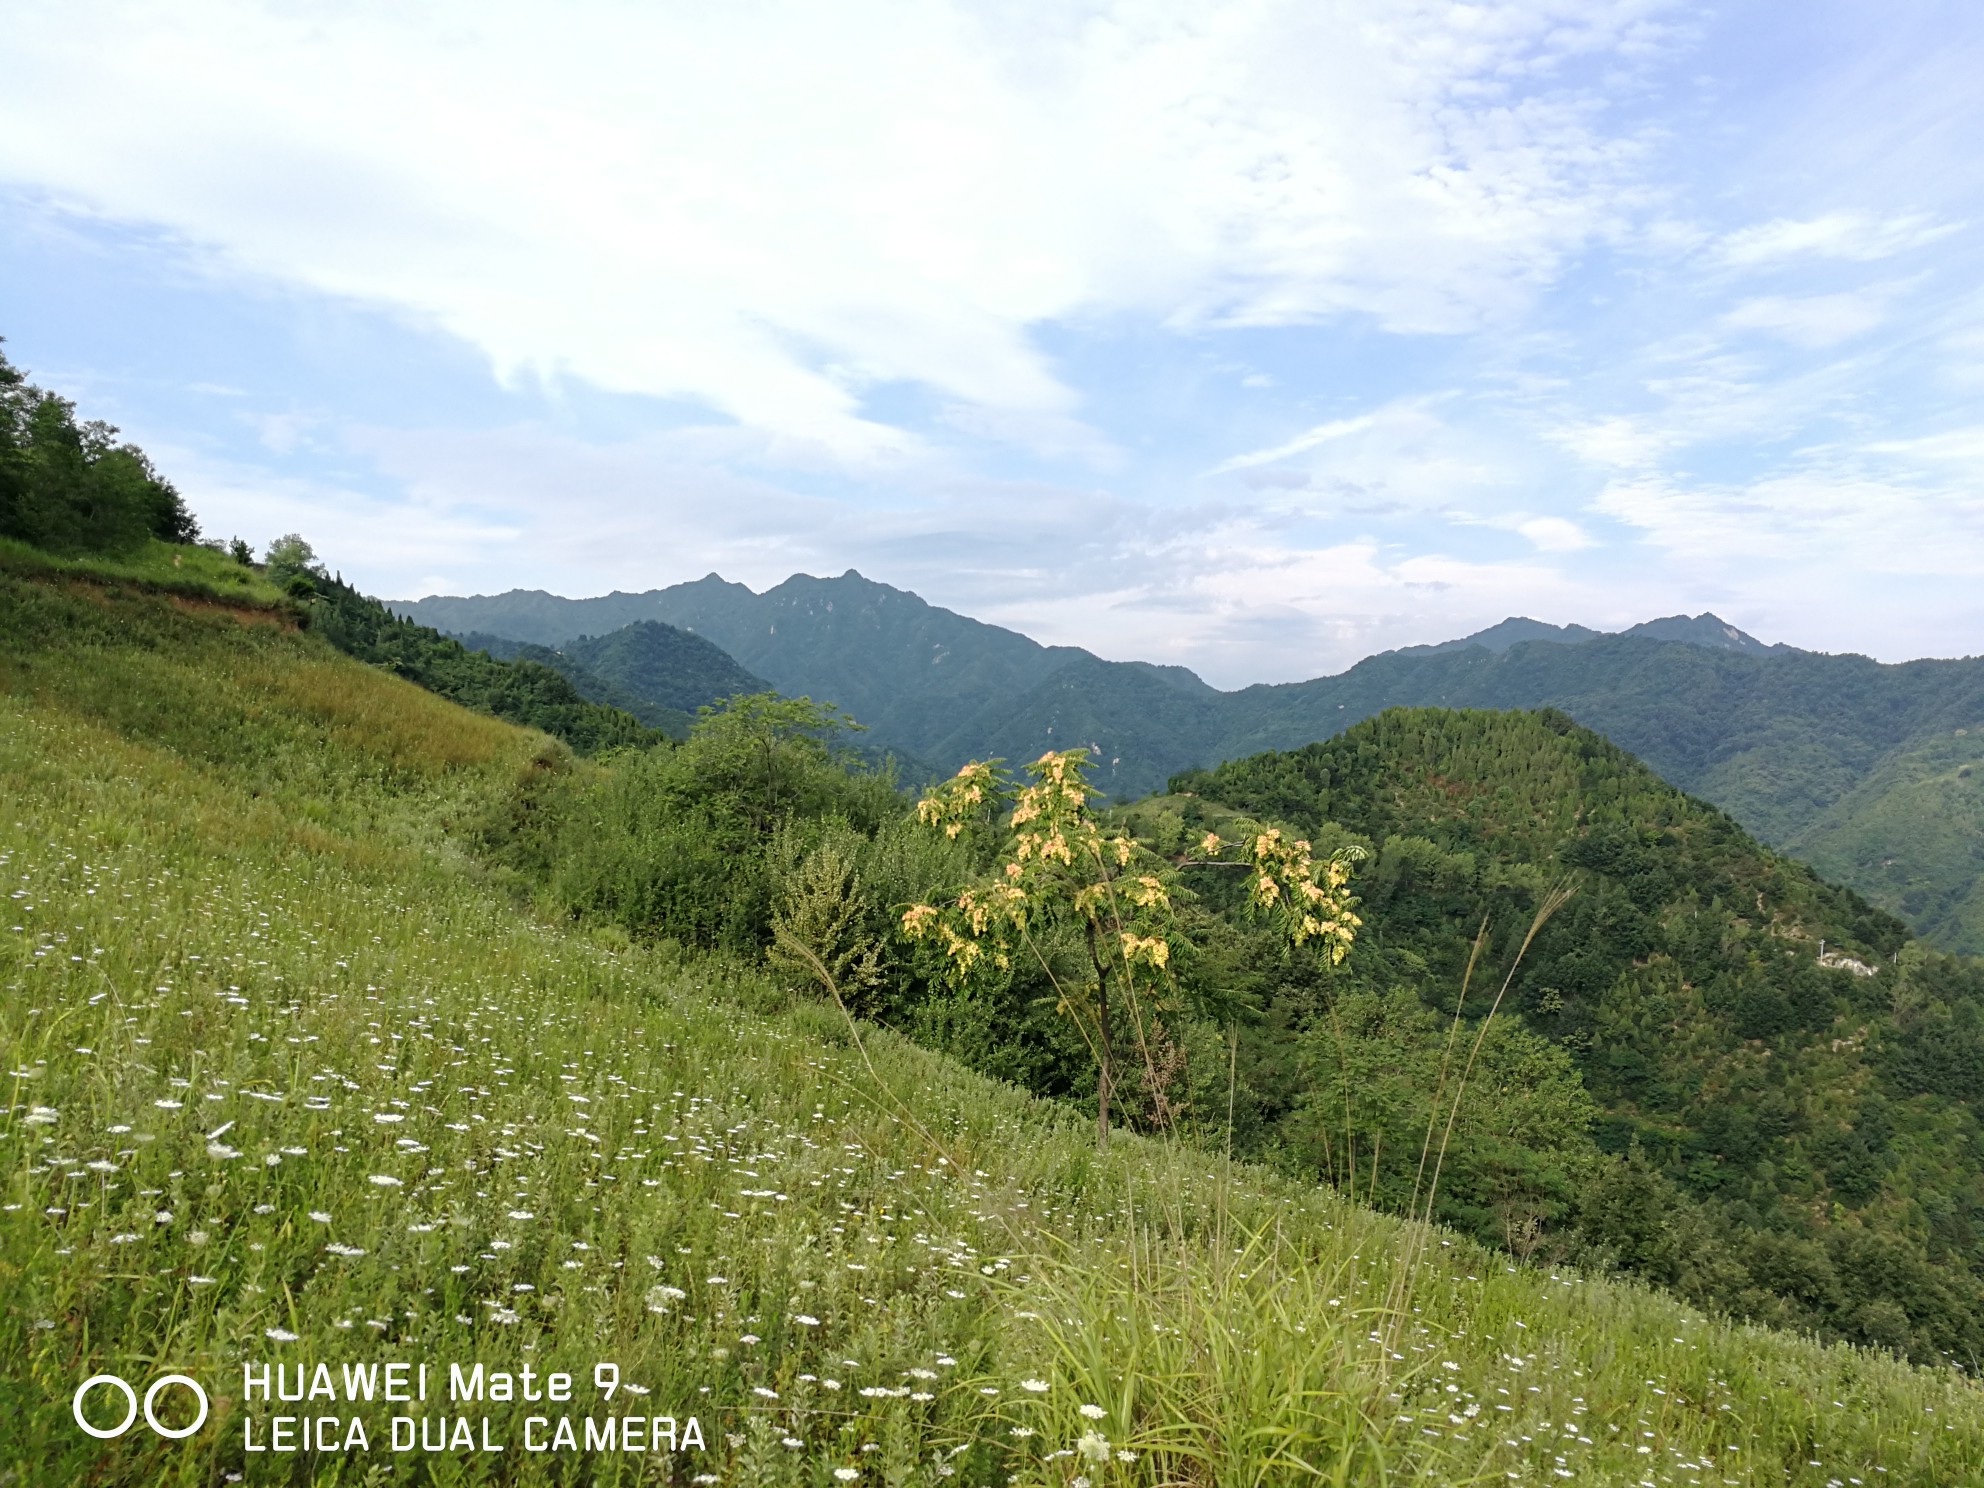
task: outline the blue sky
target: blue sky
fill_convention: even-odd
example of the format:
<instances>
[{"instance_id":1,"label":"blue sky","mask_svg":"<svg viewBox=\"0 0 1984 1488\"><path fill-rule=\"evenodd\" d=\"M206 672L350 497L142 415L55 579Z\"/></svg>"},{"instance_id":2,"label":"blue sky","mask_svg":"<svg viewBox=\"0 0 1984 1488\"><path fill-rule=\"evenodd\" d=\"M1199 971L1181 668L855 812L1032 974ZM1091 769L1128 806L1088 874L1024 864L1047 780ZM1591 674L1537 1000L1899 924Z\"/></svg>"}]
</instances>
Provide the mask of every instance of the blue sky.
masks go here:
<instances>
[{"instance_id":1,"label":"blue sky","mask_svg":"<svg viewBox=\"0 0 1984 1488\"><path fill-rule=\"evenodd\" d=\"M1221 686L1317 675L1385 647L1452 637L1514 613L1608 627L1706 607L1768 639L1889 658L1984 653L1984 6L1941 3L1475 3L786 4L107 4L24 0L0 43L0 327L11 359L150 449L215 535L303 532L344 575L383 597L534 587L582 595L722 573L761 588L794 572L861 572L1050 641L1194 667Z\"/></svg>"}]
</instances>

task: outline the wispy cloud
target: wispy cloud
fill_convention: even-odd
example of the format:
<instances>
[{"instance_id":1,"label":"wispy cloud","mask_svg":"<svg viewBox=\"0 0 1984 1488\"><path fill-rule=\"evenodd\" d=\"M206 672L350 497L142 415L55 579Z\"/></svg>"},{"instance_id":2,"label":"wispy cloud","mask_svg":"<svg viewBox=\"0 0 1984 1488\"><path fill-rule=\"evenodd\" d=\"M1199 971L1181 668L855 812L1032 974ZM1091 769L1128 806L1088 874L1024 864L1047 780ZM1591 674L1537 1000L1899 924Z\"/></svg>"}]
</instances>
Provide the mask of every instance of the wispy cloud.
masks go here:
<instances>
[{"instance_id":1,"label":"wispy cloud","mask_svg":"<svg viewBox=\"0 0 1984 1488\"><path fill-rule=\"evenodd\" d=\"M1328 422L1271 447L1234 456L1214 467L1210 474L1220 474L1275 464L1324 445L1372 429L1378 423L1378 414L1363 414L1355 417Z\"/></svg>"},{"instance_id":2,"label":"wispy cloud","mask_svg":"<svg viewBox=\"0 0 1984 1488\"><path fill-rule=\"evenodd\" d=\"M1746 300L1724 315L1720 324L1729 329L1762 331L1801 347L1818 349L1830 347L1863 335L1881 326L1887 318L1887 294L1879 286L1848 293L1804 296L1766 296Z\"/></svg>"},{"instance_id":3,"label":"wispy cloud","mask_svg":"<svg viewBox=\"0 0 1984 1488\"><path fill-rule=\"evenodd\" d=\"M1563 72L1578 58L1644 42L1659 6L1648 0L1516 0L1493 7L1492 25L1432 4L1357 3L1324 11L1286 0L1217 8L1133 2L1090 17L1047 5L636 7L582 0L557 10L499 0L322 11L244 0L195 0L167 11L133 2L15 7L0 73L0 176L109 218L160 227L224 276L252 275L393 306L476 344L505 375L581 376L604 388L697 400L736 420L861 461L913 453L916 436L868 410L873 393L895 383L924 384L1022 442L1069 427L1081 399L1029 338L1030 327L1074 316L1130 312L1184 324L1290 325L1355 313L1407 331L1467 329L1517 308L1614 217L1633 153Z\"/></svg>"},{"instance_id":4,"label":"wispy cloud","mask_svg":"<svg viewBox=\"0 0 1984 1488\"><path fill-rule=\"evenodd\" d=\"M1777 265L1804 258L1870 262L1889 258L1940 240L1959 230L1959 224L1939 221L1923 213L1907 213L1880 219L1861 212L1837 211L1806 219L1778 219L1730 232L1714 246L1711 259L1729 267L1748 268Z\"/></svg>"},{"instance_id":5,"label":"wispy cloud","mask_svg":"<svg viewBox=\"0 0 1984 1488\"><path fill-rule=\"evenodd\" d=\"M1878 650L1984 648L1976 395L1984 386L1982 12L1644 0L1247 0L1211 7L1182 0L648 7L597 0L296 7L273 0L22 0L0 51L0 324L13 354L154 449L215 532L302 531L372 590L649 587L716 569L754 584L851 566L1052 639L1200 666L1227 683L1331 670L1369 649L1455 635L1517 612L1604 626L1708 607L1767 637Z\"/></svg>"}]
</instances>

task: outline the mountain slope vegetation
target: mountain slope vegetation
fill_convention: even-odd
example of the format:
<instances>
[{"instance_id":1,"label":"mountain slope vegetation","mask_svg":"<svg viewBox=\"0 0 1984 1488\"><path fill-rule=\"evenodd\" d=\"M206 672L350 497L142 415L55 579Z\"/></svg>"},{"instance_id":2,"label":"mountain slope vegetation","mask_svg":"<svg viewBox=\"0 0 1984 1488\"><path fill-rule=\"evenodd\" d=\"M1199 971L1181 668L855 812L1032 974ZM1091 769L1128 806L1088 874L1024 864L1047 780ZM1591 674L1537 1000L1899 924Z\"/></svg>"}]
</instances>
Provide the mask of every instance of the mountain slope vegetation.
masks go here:
<instances>
[{"instance_id":1,"label":"mountain slope vegetation","mask_svg":"<svg viewBox=\"0 0 1984 1488\"><path fill-rule=\"evenodd\" d=\"M705 634L786 694L830 698L870 725L872 742L948 770L977 755L1030 759L1047 749L1089 744L1098 762L1097 782L1124 800L1156 790L1177 769L1305 746L1392 706L1560 709L1644 759L1673 784L1722 806L1768 844L1814 860L1948 949L1984 954L1984 883L1969 855L1915 829L1925 819L1968 820L1955 775L1904 763L1984 732L1984 658L1889 665L1765 644L1710 615L1652 620L1618 636L1515 619L1460 641L1373 656L1337 676L1219 693L1186 670L1107 661L1075 648L1049 648L850 573L834 580L797 576L761 595L713 576L667 589L576 601L533 593L395 603L396 610L448 631L478 630L551 643L647 617Z\"/></svg>"},{"instance_id":2,"label":"mountain slope vegetation","mask_svg":"<svg viewBox=\"0 0 1984 1488\"><path fill-rule=\"evenodd\" d=\"M686 734L698 710L730 697L772 691L772 684L741 667L728 653L702 636L656 621L637 621L601 636L578 636L554 648L476 632L457 637L464 646L506 660L524 660L555 669L591 700L617 707L678 738Z\"/></svg>"},{"instance_id":3,"label":"mountain slope vegetation","mask_svg":"<svg viewBox=\"0 0 1984 1488\"><path fill-rule=\"evenodd\" d=\"M653 744L660 732L604 697L591 696L555 667L530 658L500 659L404 619L349 586L320 572L297 576L305 617L324 638L347 655L384 668L446 698L507 721L545 730L582 754Z\"/></svg>"},{"instance_id":4,"label":"mountain slope vegetation","mask_svg":"<svg viewBox=\"0 0 1984 1488\"><path fill-rule=\"evenodd\" d=\"M1263 820L1357 855L1365 928L1348 962L1332 972L1289 954L1254 919L1232 867L1183 866L1173 875L1188 937L1173 947L1174 991L1136 1013L1136 1057L1112 1088L1115 1110L1134 1126L1211 1140L1408 1213L1423 1199L1421 1156L1454 1039L1479 1040L1481 1086L1452 1120L1431 1212L1482 1240L1525 1254L1643 1272L1717 1308L1933 1358L1984 1356L1984 1157L1974 1112L1984 1093L1984 983L1975 964L1929 953L1893 918L1756 843L1723 813L1691 799L1564 715L1391 711L1309 750L1230 763L1123 812L1140 836L1180 862L1206 833L1246 840ZM931 838L882 779L834 760L827 718L806 704L755 702L711 720L681 750L627 761L601 779L548 780L505 855L562 903L636 934L753 955L773 945L797 895L838 928L819 957L865 968L845 994L855 1006L982 1070L1094 1110L1101 1092L1086 1033L1064 1014L1088 975L1081 944L1039 925L1028 952L965 994L948 981L943 957L902 935L901 912L983 879L980 846ZM1477 931L1484 979L1513 975L1497 1024L1480 996L1456 1006ZM1523 927L1566 879L1578 893L1525 947Z\"/></svg>"},{"instance_id":5,"label":"mountain slope vegetation","mask_svg":"<svg viewBox=\"0 0 1984 1488\"><path fill-rule=\"evenodd\" d=\"M535 915L488 845L515 857L550 789L607 787L632 763L698 757L663 749L579 761L546 736L467 711L256 611L0 573L0 856L13 887L0 940L0 1037L16 1064L0 1140L11 1155L0 1222L0 1350L1 1466L27 1480L193 1485L252 1470L255 1481L361 1482L388 1464L409 1481L630 1483L664 1471L763 1484L910 1480L1259 1483L1319 1471L1347 1482L1494 1479L1683 1483L1963 1482L1984 1471L1984 1411L1967 1381L1879 1356L1708 1319L1640 1286L1506 1264L1457 1236L1423 1233L1266 1169L1229 1164L1188 1143L1128 1137L1099 1157L1083 1121L871 1027L857 1048L846 1025L744 961ZM244 1363L410 1359L573 1371L582 1395L602 1359L648 1393L626 1410L701 1415L707 1450L664 1454L247 1457L242 1429L268 1411L225 1387ZM68 1418L74 1384L99 1368L142 1379L168 1364L210 1382L216 1416L189 1441L85 1438ZM490 1409L492 1432L515 1447L526 1407ZM384 1442L386 1406L342 1407Z\"/></svg>"},{"instance_id":6,"label":"mountain slope vegetation","mask_svg":"<svg viewBox=\"0 0 1984 1488\"><path fill-rule=\"evenodd\" d=\"M1449 1219L1519 1246L1554 1225L1705 1303L1916 1351L1965 1358L1984 1346L1984 1131L1984 964L1929 952L1894 918L1755 843L1726 814L1683 795L1611 744L1556 713L1490 713L1393 709L1327 742L1186 774L1141 811L1173 816L1182 835L1197 830L1208 806L1244 809L1319 837L1353 832L1373 854L1361 877L1365 936L1337 995L1361 1006L1409 990L1404 1008L1364 1016L1452 1015L1477 933L1497 979L1511 966L1499 1010L1571 1062L1591 1100L1590 1141L1617 1162L1592 1169L1568 1120L1553 1174L1533 1139L1489 1163L1473 1194L1454 1194ZM1413 1041L1394 1032L1344 1033L1291 988L1293 1013L1270 1001L1263 1070L1273 1072L1275 1044L1310 1047L1310 1081L1261 1083L1264 1145L1301 1153L1345 1182L1351 1160L1362 1160L1368 1183L1410 1186L1419 1146L1403 1128L1351 1112L1351 1153L1327 1151L1343 1077L1332 1064ZM1578 891L1518 952L1539 901L1565 879ZM1479 1016L1496 989L1477 983L1469 1002Z\"/></svg>"}]
</instances>

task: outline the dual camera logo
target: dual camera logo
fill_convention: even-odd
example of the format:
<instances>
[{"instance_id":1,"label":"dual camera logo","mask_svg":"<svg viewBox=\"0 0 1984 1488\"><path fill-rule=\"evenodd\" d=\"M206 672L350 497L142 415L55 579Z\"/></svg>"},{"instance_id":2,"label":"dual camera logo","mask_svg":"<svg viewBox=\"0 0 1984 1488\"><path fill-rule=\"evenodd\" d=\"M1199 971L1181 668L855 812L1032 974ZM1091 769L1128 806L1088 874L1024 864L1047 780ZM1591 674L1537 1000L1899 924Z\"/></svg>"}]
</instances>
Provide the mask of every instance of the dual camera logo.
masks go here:
<instances>
[{"instance_id":1,"label":"dual camera logo","mask_svg":"<svg viewBox=\"0 0 1984 1488\"><path fill-rule=\"evenodd\" d=\"M140 1412L140 1400L132 1385L117 1375L104 1373L91 1376L78 1387L72 1400L72 1412L80 1428L92 1437L104 1439L119 1437L132 1427ZM205 1422L209 1413L208 1396L196 1381L184 1374L166 1374L153 1381L143 1396L142 1413L146 1422L159 1436L170 1439L182 1439L193 1435ZM178 1427L166 1426L155 1413L155 1405L161 1392L171 1385L180 1385L191 1391L198 1403L198 1414L189 1425ZM83 1415L85 1397L98 1386L107 1386L124 1396L127 1408L124 1418L116 1425L108 1428L95 1426Z\"/></svg>"}]
</instances>

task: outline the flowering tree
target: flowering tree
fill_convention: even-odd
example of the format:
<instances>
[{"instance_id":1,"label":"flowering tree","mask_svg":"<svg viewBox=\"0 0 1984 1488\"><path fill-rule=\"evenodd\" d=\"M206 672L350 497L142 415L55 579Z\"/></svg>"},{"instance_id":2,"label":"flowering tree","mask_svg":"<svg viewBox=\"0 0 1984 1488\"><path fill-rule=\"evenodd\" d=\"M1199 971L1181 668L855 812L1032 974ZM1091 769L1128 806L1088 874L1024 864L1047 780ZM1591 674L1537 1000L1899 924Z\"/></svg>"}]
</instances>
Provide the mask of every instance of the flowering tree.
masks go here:
<instances>
[{"instance_id":1,"label":"flowering tree","mask_svg":"<svg viewBox=\"0 0 1984 1488\"><path fill-rule=\"evenodd\" d=\"M989 821L1003 833L993 873L946 902L913 904L903 913L902 928L911 940L932 940L944 950L947 973L956 985L1010 970L1016 955L1031 955L1056 987L1058 1010L1076 1023L1096 1060L1098 1075L1098 1146L1106 1147L1118 1070L1117 1019L1127 1014L1136 1049L1155 1080L1148 1013L1170 986L1174 947L1183 939L1171 896L1174 864L1158 857L1131 835L1105 826L1090 809L1098 791L1086 781L1087 750L1046 753L1026 769L1030 782L1017 787L993 762L972 762L918 803L918 820L952 838ZM1208 833L1185 861L1217 863L1230 848L1239 850L1231 865L1252 872L1249 901L1255 911L1272 917L1293 945L1314 942L1331 963L1342 961L1360 922L1351 907L1346 859L1314 860L1308 843L1262 827L1235 844ZM1040 936L1052 925L1070 923L1080 939L1088 974L1080 987L1065 987L1041 949Z\"/></svg>"}]
</instances>

